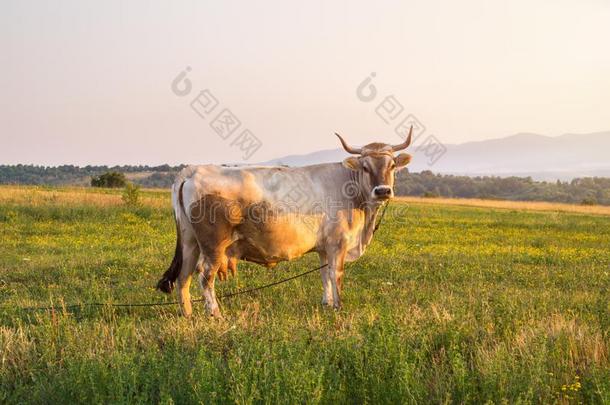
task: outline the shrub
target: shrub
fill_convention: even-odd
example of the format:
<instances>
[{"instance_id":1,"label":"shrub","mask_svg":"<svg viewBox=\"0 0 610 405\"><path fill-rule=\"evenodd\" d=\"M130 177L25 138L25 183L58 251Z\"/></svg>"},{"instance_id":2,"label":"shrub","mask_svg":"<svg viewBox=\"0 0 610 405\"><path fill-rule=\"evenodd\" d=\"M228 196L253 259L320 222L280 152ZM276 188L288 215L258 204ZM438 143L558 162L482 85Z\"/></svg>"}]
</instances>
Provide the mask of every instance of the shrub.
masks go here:
<instances>
[{"instance_id":1,"label":"shrub","mask_svg":"<svg viewBox=\"0 0 610 405\"><path fill-rule=\"evenodd\" d=\"M125 176L122 172L110 171L98 176L92 177L91 182L91 186L96 187L102 187L117 188L124 187L128 184Z\"/></svg>"},{"instance_id":2,"label":"shrub","mask_svg":"<svg viewBox=\"0 0 610 405\"><path fill-rule=\"evenodd\" d=\"M140 190L140 186L136 185L132 183L127 183L125 187L122 195L122 199L126 206L135 207L139 205Z\"/></svg>"}]
</instances>

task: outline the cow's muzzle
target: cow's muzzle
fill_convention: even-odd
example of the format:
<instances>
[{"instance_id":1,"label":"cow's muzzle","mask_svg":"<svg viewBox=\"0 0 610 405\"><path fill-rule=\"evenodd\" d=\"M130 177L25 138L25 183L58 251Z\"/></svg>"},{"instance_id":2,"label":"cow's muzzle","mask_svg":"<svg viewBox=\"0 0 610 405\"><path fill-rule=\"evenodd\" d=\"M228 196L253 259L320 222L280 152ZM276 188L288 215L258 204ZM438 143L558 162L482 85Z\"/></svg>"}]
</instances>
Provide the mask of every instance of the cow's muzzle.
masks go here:
<instances>
[{"instance_id":1,"label":"cow's muzzle","mask_svg":"<svg viewBox=\"0 0 610 405\"><path fill-rule=\"evenodd\" d=\"M391 187L389 186L383 185L379 185L381 186L376 186L372 191L372 196L377 199L388 199L392 197L393 197L393 191Z\"/></svg>"}]
</instances>

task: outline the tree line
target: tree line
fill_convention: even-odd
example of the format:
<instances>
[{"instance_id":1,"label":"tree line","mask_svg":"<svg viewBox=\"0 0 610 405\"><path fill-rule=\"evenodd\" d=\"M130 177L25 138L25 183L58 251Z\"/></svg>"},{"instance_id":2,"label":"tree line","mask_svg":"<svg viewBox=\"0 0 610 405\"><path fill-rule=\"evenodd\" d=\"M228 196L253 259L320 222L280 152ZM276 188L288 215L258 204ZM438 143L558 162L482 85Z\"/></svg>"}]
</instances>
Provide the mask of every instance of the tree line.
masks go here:
<instances>
[{"instance_id":1,"label":"tree line","mask_svg":"<svg viewBox=\"0 0 610 405\"><path fill-rule=\"evenodd\" d=\"M513 177L479 176L475 177L435 174L429 170L418 173L398 172L395 189L397 195L432 197L476 198L525 201L542 201L572 203L590 205L610 205L610 178L596 177L577 178L570 181L558 181L554 182L536 181L529 177Z\"/></svg>"},{"instance_id":2,"label":"tree line","mask_svg":"<svg viewBox=\"0 0 610 405\"><path fill-rule=\"evenodd\" d=\"M103 175L110 173L132 174L139 173L151 173L147 176L133 181L145 187L168 187L172 184L174 176L187 165L170 166L166 164L157 166L139 165L105 166L94 166L90 165L82 167L71 165L65 165L52 167L48 166L26 165L21 164L17 165L0 165L0 184L47 185L93 185L92 180L98 179Z\"/></svg>"},{"instance_id":3,"label":"tree line","mask_svg":"<svg viewBox=\"0 0 610 405\"><path fill-rule=\"evenodd\" d=\"M410 173L406 170L397 173L395 190L397 195L429 197L447 197L562 202L566 203L610 205L610 178L593 177L579 178L569 181L558 181L554 182L536 181L529 177L513 177L479 176L475 177L435 174L429 170L418 173ZM81 167L70 165L51 167L28 165L0 165L0 184L49 185L117 186L122 187L126 180L146 188L167 188L171 186L176 175L185 165L172 166L168 165L152 166L141 165L137 166L89 166Z\"/></svg>"}]
</instances>

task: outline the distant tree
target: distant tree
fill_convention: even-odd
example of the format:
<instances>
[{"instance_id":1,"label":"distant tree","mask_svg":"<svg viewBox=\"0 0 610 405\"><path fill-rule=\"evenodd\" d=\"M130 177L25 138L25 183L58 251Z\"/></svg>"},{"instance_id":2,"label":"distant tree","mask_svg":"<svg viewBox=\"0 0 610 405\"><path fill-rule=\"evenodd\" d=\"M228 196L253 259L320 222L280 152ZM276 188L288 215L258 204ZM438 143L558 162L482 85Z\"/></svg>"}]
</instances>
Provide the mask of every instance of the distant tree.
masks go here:
<instances>
[{"instance_id":1,"label":"distant tree","mask_svg":"<svg viewBox=\"0 0 610 405\"><path fill-rule=\"evenodd\" d=\"M153 172L150 176L138 179L136 183L146 188L169 188L173 183L177 173L173 172L163 173L157 172Z\"/></svg>"},{"instance_id":2,"label":"distant tree","mask_svg":"<svg viewBox=\"0 0 610 405\"><path fill-rule=\"evenodd\" d=\"M114 171L110 171L98 176L93 176L91 180L91 186L96 187L101 187L116 188L125 187L127 183L126 177L123 173Z\"/></svg>"}]
</instances>

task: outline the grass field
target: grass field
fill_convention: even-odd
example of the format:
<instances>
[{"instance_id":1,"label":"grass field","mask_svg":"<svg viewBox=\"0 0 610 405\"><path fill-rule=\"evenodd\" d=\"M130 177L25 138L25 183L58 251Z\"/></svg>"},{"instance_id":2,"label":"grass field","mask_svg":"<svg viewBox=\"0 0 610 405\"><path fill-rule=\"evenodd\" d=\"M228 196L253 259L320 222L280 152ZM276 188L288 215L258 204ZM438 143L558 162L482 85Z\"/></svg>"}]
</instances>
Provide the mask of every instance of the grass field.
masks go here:
<instances>
[{"instance_id":1,"label":"grass field","mask_svg":"<svg viewBox=\"0 0 610 405\"><path fill-rule=\"evenodd\" d=\"M199 304L192 319L183 319L175 306L127 309L93 308L71 311L24 312L22 306L98 301L127 302L174 300L152 289L171 260L175 243L174 226L167 191L145 191L141 208L122 207L119 191L2 187L0 195L0 403L381 403L610 403L610 216L588 213L525 210L520 207L471 207L413 200L392 204L391 211L364 257L347 266L343 307L339 312L322 308L320 277L312 275L251 295L221 302L225 321L208 320ZM307 256L295 262L281 264L273 271L241 262L239 278L219 284L218 292L267 283L318 265L316 256Z\"/></svg>"}]
</instances>

